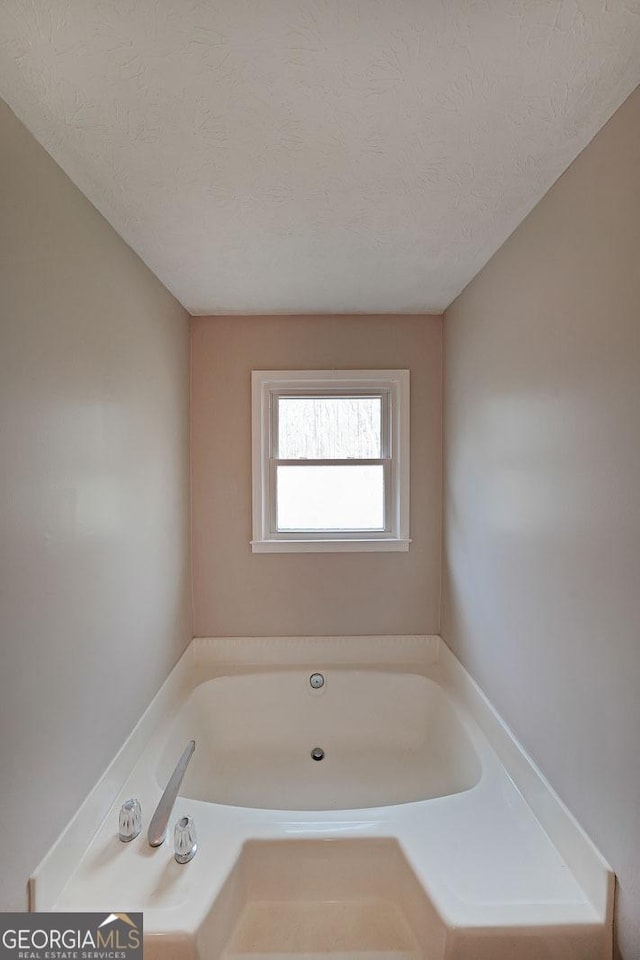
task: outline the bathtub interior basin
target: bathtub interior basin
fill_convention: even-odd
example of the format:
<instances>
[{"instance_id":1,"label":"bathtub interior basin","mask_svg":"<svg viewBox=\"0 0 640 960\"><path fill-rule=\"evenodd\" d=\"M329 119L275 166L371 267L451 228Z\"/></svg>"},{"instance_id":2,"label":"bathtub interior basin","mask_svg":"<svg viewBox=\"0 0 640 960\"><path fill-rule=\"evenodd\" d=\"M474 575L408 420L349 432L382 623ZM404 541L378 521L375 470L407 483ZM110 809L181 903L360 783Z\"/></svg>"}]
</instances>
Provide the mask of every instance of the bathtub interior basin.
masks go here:
<instances>
[{"instance_id":1,"label":"bathtub interior basin","mask_svg":"<svg viewBox=\"0 0 640 960\"><path fill-rule=\"evenodd\" d=\"M434 681L416 674L344 669L323 670L324 686L314 690L309 681L313 671L294 670L225 676L207 681L195 688L175 716L161 753L156 772L159 787L165 785L187 739L196 739L197 748L182 785L181 795L190 799L261 809L302 810L351 809L384 806L455 794L472 788L482 775L480 761L451 700Z\"/></svg>"},{"instance_id":2,"label":"bathtub interior basin","mask_svg":"<svg viewBox=\"0 0 640 960\"><path fill-rule=\"evenodd\" d=\"M445 929L408 864L396 840L379 838L372 839L248 841L198 934L195 955L210 960L272 960L370 957L380 960L419 960L444 956Z\"/></svg>"}]
</instances>

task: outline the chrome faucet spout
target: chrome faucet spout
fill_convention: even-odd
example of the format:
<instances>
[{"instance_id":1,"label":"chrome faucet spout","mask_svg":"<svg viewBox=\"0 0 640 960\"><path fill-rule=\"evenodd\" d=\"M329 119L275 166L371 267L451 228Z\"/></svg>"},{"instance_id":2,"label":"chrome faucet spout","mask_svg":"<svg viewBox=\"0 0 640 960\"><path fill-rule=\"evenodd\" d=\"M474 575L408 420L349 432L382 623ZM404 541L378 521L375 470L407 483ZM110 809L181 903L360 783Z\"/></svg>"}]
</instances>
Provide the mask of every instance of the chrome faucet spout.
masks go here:
<instances>
[{"instance_id":1,"label":"chrome faucet spout","mask_svg":"<svg viewBox=\"0 0 640 960\"><path fill-rule=\"evenodd\" d=\"M169 819L183 779L186 769L195 749L195 741L190 739L172 774L153 815L148 831L148 842L153 847L159 846L165 841Z\"/></svg>"}]
</instances>

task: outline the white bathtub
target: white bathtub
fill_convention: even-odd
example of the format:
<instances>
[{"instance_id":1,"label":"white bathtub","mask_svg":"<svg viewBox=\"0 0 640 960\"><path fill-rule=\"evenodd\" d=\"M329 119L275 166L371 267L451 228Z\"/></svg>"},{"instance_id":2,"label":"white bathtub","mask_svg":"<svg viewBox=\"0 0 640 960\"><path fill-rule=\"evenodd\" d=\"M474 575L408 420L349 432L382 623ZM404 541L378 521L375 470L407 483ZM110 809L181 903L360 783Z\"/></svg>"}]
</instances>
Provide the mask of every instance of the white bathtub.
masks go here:
<instances>
[{"instance_id":1,"label":"white bathtub","mask_svg":"<svg viewBox=\"0 0 640 960\"><path fill-rule=\"evenodd\" d=\"M145 956L150 960L258 960L320 953L329 960L364 954L400 960L526 960L611 960L613 879L610 869L520 748L457 661L437 637L219 639L194 641L105 775L31 879L31 907L38 910L144 912ZM174 766L190 738L198 744L171 817L193 816L198 834L198 854L185 866L174 861L171 832L162 847L150 848L145 830ZM132 795L141 800L144 826L140 837L124 845L117 838L119 804ZM325 675L324 687L313 691L308 680L316 670ZM321 762L310 757L316 746L325 752Z\"/></svg>"},{"instance_id":2,"label":"white bathtub","mask_svg":"<svg viewBox=\"0 0 640 960\"><path fill-rule=\"evenodd\" d=\"M483 768L447 694L433 680L413 674L333 668L326 670L324 687L314 690L310 684L310 671L293 670L220 677L200 684L183 704L172 724L157 766L158 785L165 785L187 739L196 739L197 747L180 790L184 798L252 808L288 810L318 810L371 808L456 794L476 786ZM316 762L310 754L315 747L325 752L322 760Z\"/></svg>"}]
</instances>

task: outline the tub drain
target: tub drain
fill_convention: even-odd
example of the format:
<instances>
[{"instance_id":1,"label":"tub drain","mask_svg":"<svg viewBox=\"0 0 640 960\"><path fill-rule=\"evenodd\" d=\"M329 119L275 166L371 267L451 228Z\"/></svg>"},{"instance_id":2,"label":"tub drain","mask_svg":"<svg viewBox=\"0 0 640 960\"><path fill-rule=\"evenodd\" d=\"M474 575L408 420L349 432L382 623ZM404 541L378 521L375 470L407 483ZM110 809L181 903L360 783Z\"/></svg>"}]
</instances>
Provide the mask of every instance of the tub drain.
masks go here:
<instances>
[{"instance_id":1,"label":"tub drain","mask_svg":"<svg viewBox=\"0 0 640 960\"><path fill-rule=\"evenodd\" d=\"M315 761L321 761L325 755L325 751L319 747L314 747L311 752L311 758Z\"/></svg>"}]
</instances>

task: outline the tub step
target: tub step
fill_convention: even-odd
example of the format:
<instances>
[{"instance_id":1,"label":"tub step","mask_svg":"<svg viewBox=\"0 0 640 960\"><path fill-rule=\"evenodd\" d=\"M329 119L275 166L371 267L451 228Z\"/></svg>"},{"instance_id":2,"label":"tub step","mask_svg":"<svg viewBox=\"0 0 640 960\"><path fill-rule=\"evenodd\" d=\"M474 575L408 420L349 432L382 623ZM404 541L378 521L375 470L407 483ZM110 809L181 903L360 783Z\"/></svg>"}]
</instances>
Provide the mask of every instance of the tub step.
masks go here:
<instances>
[{"instance_id":1,"label":"tub step","mask_svg":"<svg viewBox=\"0 0 640 960\"><path fill-rule=\"evenodd\" d=\"M365 957L369 960L425 960L402 912L393 902L380 900L359 901L251 901L245 906L222 960L328 960L354 960Z\"/></svg>"}]
</instances>

